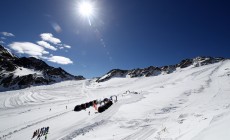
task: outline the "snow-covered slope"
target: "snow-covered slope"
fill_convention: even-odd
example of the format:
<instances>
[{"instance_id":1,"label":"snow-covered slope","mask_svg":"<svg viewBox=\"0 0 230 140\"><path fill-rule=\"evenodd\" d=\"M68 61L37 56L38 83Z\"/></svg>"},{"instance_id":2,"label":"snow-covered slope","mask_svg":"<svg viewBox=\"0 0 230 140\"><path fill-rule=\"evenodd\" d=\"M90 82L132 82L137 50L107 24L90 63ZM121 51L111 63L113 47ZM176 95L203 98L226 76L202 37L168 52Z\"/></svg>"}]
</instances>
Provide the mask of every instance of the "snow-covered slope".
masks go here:
<instances>
[{"instance_id":1,"label":"snow-covered slope","mask_svg":"<svg viewBox=\"0 0 230 140\"><path fill-rule=\"evenodd\" d=\"M217 63L198 67L188 67L184 69L178 69L170 74L162 75L151 77L123 78L113 78L107 81L98 83L94 80L68 81L46 86L41 86L28 88L16 91L0 92L0 140L24 140L31 139L33 132L40 128L49 126L50 130L48 136L48 140L109 140L201 140L229 140L230 103L230 61L226 60ZM103 99L112 95L118 95L118 102L114 103L109 109L102 113L98 113L91 107L85 111L75 112L73 110L76 105L97 99ZM87 114L90 110L90 115ZM140 94L134 94L135 92Z\"/></svg>"}]
</instances>

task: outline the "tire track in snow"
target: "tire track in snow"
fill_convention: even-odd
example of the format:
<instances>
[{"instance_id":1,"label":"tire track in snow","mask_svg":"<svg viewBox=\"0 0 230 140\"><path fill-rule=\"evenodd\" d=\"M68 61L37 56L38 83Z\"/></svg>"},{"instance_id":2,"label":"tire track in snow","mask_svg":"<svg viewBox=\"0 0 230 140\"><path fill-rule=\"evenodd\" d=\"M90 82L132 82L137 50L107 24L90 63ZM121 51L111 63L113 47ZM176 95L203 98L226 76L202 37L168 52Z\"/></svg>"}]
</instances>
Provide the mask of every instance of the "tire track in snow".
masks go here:
<instances>
[{"instance_id":1,"label":"tire track in snow","mask_svg":"<svg viewBox=\"0 0 230 140\"><path fill-rule=\"evenodd\" d=\"M194 79L200 75L210 70L207 75L208 75L208 79L205 81L204 81L203 85L201 85L198 89L189 91L189 96L192 92L199 93L200 93L204 91L205 89L210 87L211 81L212 83L211 77L221 66L222 63L218 65L218 67L214 66L216 67L207 68L202 70L201 71L192 73L193 77L194 75L195 77L191 79ZM122 139L123 140L144 140L151 136L152 135L158 130L154 129L148 128L144 128ZM174 112L174 113L185 109L185 108L189 106L190 105L183 107L181 103L179 106L174 104L170 104L170 105L165 107L161 109L159 114L157 113L159 115L166 115L168 119L171 116L167 116L167 114L173 110ZM187 91L185 96L183 93L182 98L182 99L187 98L188 98L187 93L188 95ZM166 112L164 111L165 109L167 110ZM191 77L191 74L190 75ZM173 101L174 103L174 100Z\"/></svg>"},{"instance_id":2,"label":"tire track in snow","mask_svg":"<svg viewBox=\"0 0 230 140\"><path fill-rule=\"evenodd\" d=\"M177 98L185 100L186 98L186 102L188 102L187 98L193 93L202 93L205 89L210 88L212 81L213 83L212 76L221 68L222 64L221 62L218 66L212 67L208 69L205 69L200 72L196 72L197 76L196 74L194 78L191 79L195 79L195 78L203 73L208 72L204 70L211 70L206 74L204 75L207 75L207 80L204 81L204 83L202 83L198 89L194 89L189 91L190 92L186 92L182 95L178 97ZM169 111L169 112L160 113L159 115L168 115L166 114L170 115L168 117L169 119L171 114L171 116L175 113L184 112L182 111L186 108L188 108L194 104L194 102L190 102L192 103L185 105L187 106L183 106L183 105L185 102L182 104L176 104L176 101L172 100L174 101L171 101L175 103L172 103L167 107L174 106L177 108L173 109L174 112L170 114L167 113L171 112L171 108Z\"/></svg>"},{"instance_id":3,"label":"tire track in snow","mask_svg":"<svg viewBox=\"0 0 230 140\"><path fill-rule=\"evenodd\" d=\"M144 128L143 128L140 130L122 139L123 140L144 140L151 136L151 135L155 133L153 132L156 132L156 129L150 127L146 127Z\"/></svg>"},{"instance_id":4,"label":"tire track in snow","mask_svg":"<svg viewBox=\"0 0 230 140\"><path fill-rule=\"evenodd\" d=\"M193 72L193 73L188 75L189 77L189 75L194 77L192 78L193 80L202 74L206 72L211 69L216 68L216 66L211 66L213 67L209 67L199 71ZM218 65L218 67L219 67L219 66ZM211 71L211 73L212 73L212 72Z\"/></svg>"}]
</instances>

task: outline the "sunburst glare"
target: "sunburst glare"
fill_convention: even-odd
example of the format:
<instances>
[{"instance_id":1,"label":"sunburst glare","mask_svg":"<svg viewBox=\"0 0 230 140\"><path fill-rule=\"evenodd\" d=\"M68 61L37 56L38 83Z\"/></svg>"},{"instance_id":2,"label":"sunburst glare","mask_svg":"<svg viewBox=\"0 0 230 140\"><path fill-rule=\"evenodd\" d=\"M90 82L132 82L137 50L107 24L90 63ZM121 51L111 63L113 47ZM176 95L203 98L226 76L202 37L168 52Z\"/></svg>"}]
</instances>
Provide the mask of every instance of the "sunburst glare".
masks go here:
<instances>
[{"instance_id":1,"label":"sunburst glare","mask_svg":"<svg viewBox=\"0 0 230 140\"><path fill-rule=\"evenodd\" d=\"M93 3L89 1L84 1L80 2L78 6L78 10L81 16L84 16L82 17L87 18L88 21L90 26L91 26L91 19L94 15L95 12Z\"/></svg>"}]
</instances>

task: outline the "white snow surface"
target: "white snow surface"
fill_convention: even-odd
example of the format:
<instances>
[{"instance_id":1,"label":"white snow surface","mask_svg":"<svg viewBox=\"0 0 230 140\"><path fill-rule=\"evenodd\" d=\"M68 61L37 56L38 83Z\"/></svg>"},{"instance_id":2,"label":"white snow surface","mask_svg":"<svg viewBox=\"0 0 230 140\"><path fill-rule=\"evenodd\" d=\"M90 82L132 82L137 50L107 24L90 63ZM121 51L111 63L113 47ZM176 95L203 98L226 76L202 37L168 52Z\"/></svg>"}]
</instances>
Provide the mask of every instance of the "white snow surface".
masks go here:
<instances>
[{"instance_id":1,"label":"white snow surface","mask_svg":"<svg viewBox=\"0 0 230 140\"><path fill-rule=\"evenodd\" d=\"M42 72L40 71L36 71L32 69L28 69L23 67L19 67L14 71L14 75L17 76L23 76L31 74L38 74L36 75L41 76L42 74Z\"/></svg>"},{"instance_id":2,"label":"white snow surface","mask_svg":"<svg viewBox=\"0 0 230 140\"><path fill-rule=\"evenodd\" d=\"M37 76L42 76L43 75L41 71L37 71L35 70L22 67L19 67L12 72L9 72L5 71L1 73L5 73L6 75L13 74L15 78L16 77L19 76L19 77L31 74L37 74Z\"/></svg>"},{"instance_id":3,"label":"white snow surface","mask_svg":"<svg viewBox=\"0 0 230 140\"><path fill-rule=\"evenodd\" d=\"M152 77L128 78L114 78L105 82L97 83L93 80L72 81L68 81L46 86L40 86L19 90L3 92L0 93L0 140L30 140L34 131L40 128L50 126L48 140L146 140L229 140L230 136L230 60L225 61L205 66L193 68L179 69L171 74L163 75ZM102 99L112 95L118 95L118 102L114 103L109 109L102 113L96 113L93 107L87 109L79 112L72 111L76 105L98 99ZM133 94L132 91L140 93L141 94ZM90 115L87 114L90 110Z\"/></svg>"}]
</instances>

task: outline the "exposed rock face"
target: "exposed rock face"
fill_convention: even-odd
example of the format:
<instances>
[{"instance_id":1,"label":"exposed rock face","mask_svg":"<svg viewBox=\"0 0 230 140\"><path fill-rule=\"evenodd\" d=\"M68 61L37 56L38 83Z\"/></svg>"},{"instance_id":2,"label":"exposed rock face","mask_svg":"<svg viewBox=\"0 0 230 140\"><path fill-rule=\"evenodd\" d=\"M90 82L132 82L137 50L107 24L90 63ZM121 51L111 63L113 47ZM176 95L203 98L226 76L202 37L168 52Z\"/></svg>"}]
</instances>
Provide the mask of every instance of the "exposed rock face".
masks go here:
<instances>
[{"instance_id":1,"label":"exposed rock face","mask_svg":"<svg viewBox=\"0 0 230 140\"><path fill-rule=\"evenodd\" d=\"M147 68L140 69L126 70L115 69L108 72L108 73L101 77L96 80L98 82L103 82L108 80L114 77L131 77L129 78L138 77L143 77L156 76L162 74L169 74L173 72L177 69L182 69L190 66L197 67L201 66L216 63L225 60L224 58L220 57L212 58L214 57L197 57L195 58L182 60L179 64L166 66L158 67L151 66Z\"/></svg>"},{"instance_id":2,"label":"exposed rock face","mask_svg":"<svg viewBox=\"0 0 230 140\"><path fill-rule=\"evenodd\" d=\"M55 68L50 66L43 61L33 57L26 58L26 57L19 58L16 56L10 53L7 49L0 45L0 92L1 90L5 90L18 89L28 87L32 85L40 85L49 84L66 80L81 80L86 79L82 76L74 76L68 73L61 68ZM23 72L26 71L28 72Z\"/></svg>"}]
</instances>

